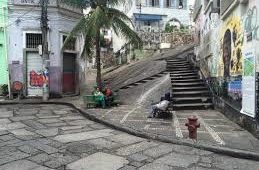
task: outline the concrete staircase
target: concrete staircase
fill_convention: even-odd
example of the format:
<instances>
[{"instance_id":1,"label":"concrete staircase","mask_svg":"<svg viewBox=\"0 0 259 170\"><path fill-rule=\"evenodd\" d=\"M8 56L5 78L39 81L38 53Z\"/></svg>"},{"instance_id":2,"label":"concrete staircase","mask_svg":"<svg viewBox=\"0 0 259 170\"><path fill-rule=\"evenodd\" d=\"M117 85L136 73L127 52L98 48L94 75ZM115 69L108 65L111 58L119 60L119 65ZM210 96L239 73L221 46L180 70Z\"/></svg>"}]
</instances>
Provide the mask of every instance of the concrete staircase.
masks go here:
<instances>
[{"instance_id":1,"label":"concrete staircase","mask_svg":"<svg viewBox=\"0 0 259 170\"><path fill-rule=\"evenodd\" d=\"M173 110L192 110L205 109L212 108L213 106L209 91L202 79L199 78L198 71L191 66L189 62L182 58L175 58L173 59L168 59L167 62L167 70L170 74L172 86L172 92Z\"/></svg>"},{"instance_id":2,"label":"concrete staircase","mask_svg":"<svg viewBox=\"0 0 259 170\"><path fill-rule=\"evenodd\" d=\"M165 71L163 71L161 72L151 76L138 81L124 86L119 88L120 89L116 90L114 91L117 92L120 90L127 89L143 84L153 80L161 77L166 75L168 73ZM107 81L106 79L105 81Z\"/></svg>"}]
</instances>

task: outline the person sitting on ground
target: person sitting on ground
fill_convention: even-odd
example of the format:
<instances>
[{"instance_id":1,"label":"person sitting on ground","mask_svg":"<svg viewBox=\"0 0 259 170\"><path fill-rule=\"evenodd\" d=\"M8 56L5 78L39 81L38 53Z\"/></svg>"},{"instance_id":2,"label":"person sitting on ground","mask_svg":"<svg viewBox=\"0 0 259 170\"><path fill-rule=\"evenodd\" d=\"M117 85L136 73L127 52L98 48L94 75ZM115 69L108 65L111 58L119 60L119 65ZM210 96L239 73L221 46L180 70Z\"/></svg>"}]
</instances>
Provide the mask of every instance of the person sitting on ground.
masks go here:
<instances>
[{"instance_id":1,"label":"person sitting on ground","mask_svg":"<svg viewBox=\"0 0 259 170\"><path fill-rule=\"evenodd\" d=\"M96 89L93 93L94 97L95 95L95 100L99 106L102 106L102 108L105 108L105 97L103 93L101 92L99 87L96 87Z\"/></svg>"},{"instance_id":2,"label":"person sitting on ground","mask_svg":"<svg viewBox=\"0 0 259 170\"><path fill-rule=\"evenodd\" d=\"M110 107L113 101L113 93L111 89L107 86L106 86L104 90L105 98L105 102L108 107Z\"/></svg>"},{"instance_id":3,"label":"person sitting on ground","mask_svg":"<svg viewBox=\"0 0 259 170\"><path fill-rule=\"evenodd\" d=\"M169 101L164 98L166 97L161 97L161 101L157 104L153 104L151 107L152 109L149 114L148 118L152 118L156 117L156 114L158 110L165 111L167 108L170 102Z\"/></svg>"}]
</instances>

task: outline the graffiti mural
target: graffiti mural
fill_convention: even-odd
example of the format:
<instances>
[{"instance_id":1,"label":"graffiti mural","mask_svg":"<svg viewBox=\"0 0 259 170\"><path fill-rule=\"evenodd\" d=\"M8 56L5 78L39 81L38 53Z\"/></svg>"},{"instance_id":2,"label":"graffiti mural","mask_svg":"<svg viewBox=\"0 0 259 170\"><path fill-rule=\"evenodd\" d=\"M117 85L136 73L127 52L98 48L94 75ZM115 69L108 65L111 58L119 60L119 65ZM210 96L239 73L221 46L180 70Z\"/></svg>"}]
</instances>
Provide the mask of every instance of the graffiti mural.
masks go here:
<instances>
[{"instance_id":1,"label":"graffiti mural","mask_svg":"<svg viewBox=\"0 0 259 170\"><path fill-rule=\"evenodd\" d=\"M240 17L235 16L231 16L228 20L223 27L221 39L221 65L220 76L224 76L226 78L232 76L237 76L242 75L242 65L243 57L242 50L244 39L243 33L244 33Z\"/></svg>"},{"instance_id":2,"label":"graffiti mural","mask_svg":"<svg viewBox=\"0 0 259 170\"><path fill-rule=\"evenodd\" d=\"M44 75L46 74L39 73L33 70L31 71L30 72L30 86L33 87L43 87L44 83L48 82L48 76Z\"/></svg>"},{"instance_id":3,"label":"graffiti mural","mask_svg":"<svg viewBox=\"0 0 259 170\"><path fill-rule=\"evenodd\" d=\"M242 81L240 80L233 80L235 81L230 81L228 84L228 94L232 99L237 100L238 100L242 98Z\"/></svg>"},{"instance_id":4,"label":"graffiti mural","mask_svg":"<svg viewBox=\"0 0 259 170\"><path fill-rule=\"evenodd\" d=\"M252 39L259 41L258 31L259 27L259 25L257 23L257 8L258 7L254 6L248 10L246 15L243 20L243 26L248 40L254 40Z\"/></svg>"},{"instance_id":5,"label":"graffiti mural","mask_svg":"<svg viewBox=\"0 0 259 170\"><path fill-rule=\"evenodd\" d=\"M212 41L210 41L214 44L211 45L213 57L212 55L210 70L211 77L218 77L218 70L220 70L220 68L218 67L220 67L219 63L220 59L220 44L219 37L221 25L219 21L218 23L218 27L214 28L213 32L212 30L212 35L211 37Z\"/></svg>"}]
</instances>

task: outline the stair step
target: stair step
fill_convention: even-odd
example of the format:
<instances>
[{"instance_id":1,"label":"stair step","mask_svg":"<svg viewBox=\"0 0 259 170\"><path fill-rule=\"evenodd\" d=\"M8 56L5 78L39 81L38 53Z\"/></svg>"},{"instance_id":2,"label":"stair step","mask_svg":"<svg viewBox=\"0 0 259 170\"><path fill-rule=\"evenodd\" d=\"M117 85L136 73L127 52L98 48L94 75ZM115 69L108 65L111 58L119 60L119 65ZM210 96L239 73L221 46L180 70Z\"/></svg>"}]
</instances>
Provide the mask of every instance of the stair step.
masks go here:
<instances>
[{"instance_id":1,"label":"stair step","mask_svg":"<svg viewBox=\"0 0 259 170\"><path fill-rule=\"evenodd\" d=\"M209 94L209 91L207 90L199 90L197 91L188 91L174 92L173 95L183 95L188 94L192 95L193 94Z\"/></svg>"},{"instance_id":2,"label":"stair step","mask_svg":"<svg viewBox=\"0 0 259 170\"><path fill-rule=\"evenodd\" d=\"M153 76L147 78L144 80L149 80L147 81L151 80L154 80L155 78L156 77L151 77Z\"/></svg>"},{"instance_id":3,"label":"stair step","mask_svg":"<svg viewBox=\"0 0 259 170\"><path fill-rule=\"evenodd\" d=\"M173 103L173 104L177 104L192 103L205 103L212 102L212 100L209 96L207 97L175 97L172 99Z\"/></svg>"},{"instance_id":4,"label":"stair step","mask_svg":"<svg viewBox=\"0 0 259 170\"><path fill-rule=\"evenodd\" d=\"M175 104L172 106L179 106L177 107L182 106L180 107L185 106L193 106L206 105L212 105L212 103L188 103L184 104Z\"/></svg>"},{"instance_id":5,"label":"stair step","mask_svg":"<svg viewBox=\"0 0 259 170\"><path fill-rule=\"evenodd\" d=\"M168 59L165 61L188 61L182 58L175 58L173 59Z\"/></svg>"},{"instance_id":6,"label":"stair step","mask_svg":"<svg viewBox=\"0 0 259 170\"><path fill-rule=\"evenodd\" d=\"M197 73L191 72L189 73L182 73L180 74L176 73L178 74L172 73L170 73L170 76L186 76L197 75Z\"/></svg>"},{"instance_id":7,"label":"stair step","mask_svg":"<svg viewBox=\"0 0 259 170\"><path fill-rule=\"evenodd\" d=\"M189 83L174 83L173 82L172 87L188 87L201 86L205 84L202 82L191 82Z\"/></svg>"},{"instance_id":8,"label":"stair step","mask_svg":"<svg viewBox=\"0 0 259 170\"><path fill-rule=\"evenodd\" d=\"M191 66L193 65L187 64L167 64L167 67L180 67Z\"/></svg>"},{"instance_id":9,"label":"stair step","mask_svg":"<svg viewBox=\"0 0 259 170\"><path fill-rule=\"evenodd\" d=\"M205 109L212 108L213 106L213 104L211 103L187 103L183 104L174 104L173 106L173 110L190 110Z\"/></svg>"},{"instance_id":10,"label":"stair step","mask_svg":"<svg viewBox=\"0 0 259 170\"><path fill-rule=\"evenodd\" d=\"M183 71L188 71L192 68L166 68L166 70L170 72Z\"/></svg>"},{"instance_id":11,"label":"stair step","mask_svg":"<svg viewBox=\"0 0 259 170\"><path fill-rule=\"evenodd\" d=\"M191 63L185 60L184 60L180 61L182 60L178 61L167 61L169 60L165 61L168 63L166 64L189 64Z\"/></svg>"},{"instance_id":12,"label":"stair step","mask_svg":"<svg viewBox=\"0 0 259 170\"><path fill-rule=\"evenodd\" d=\"M203 82L203 80L198 78L196 79L177 79L171 80L172 83L175 84L173 83L178 83L183 82L181 83L188 82Z\"/></svg>"},{"instance_id":13,"label":"stair step","mask_svg":"<svg viewBox=\"0 0 259 170\"><path fill-rule=\"evenodd\" d=\"M173 71L169 71L170 74L176 74L189 73L197 73L197 70L191 69L189 70L179 70Z\"/></svg>"},{"instance_id":14,"label":"stair step","mask_svg":"<svg viewBox=\"0 0 259 170\"><path fill-rule=\"evenodd\" d=\"M190 63L186 60L182 59L178 60L166 60L167 63Z\"/></svg>"},{"instance_id":15,"label":"stair step","mask_svg":"<svg viewBox=\"0 0 259 170\"><path fill-rule=\"evenodd\" d=\"M174 90L172 91L179 90L185 90L183 91L188 90L186 91L193 90L205 90L206 89L207 91L207 87L205 86L198 86L190 87L186 87L182 86L184 87L175 87L171 88Z\"/></svg>"},{"instance_id":16,"label":"stair step","mask_svg":"<svg viewBox=\"0 0 259 170\"><path fill-rule=\"evenodd\" d=\"M181 91L182 92L177 91L179 92L173 92L173 98L178 97L210 97L210 93L207 91L183 91L185 92Z\"/></svg>"},{"instance_id":17,"label":"stair step","mask_svg":"<svg viewBox=\"0 0 259 170\"><path fill-rule=\"evenodd\" d=\"M199 76L197 75L190 76L186 75L187 76L170 76L170 78L174 80L177 79L199 79Z\"/></svg>"},{"instance_id":18,"label":"stair step","mask_svg":"<svg viewBox=\"0 0 259 170\"><path fill-rule=\"evenodd\" d=\"M136 83L145 83L151 80L144 79L142 80L141 80L138 82Z\"/></svg>"},{"instance_id":19,"label":"stair step","mask_svg":"<svg viewBox=\"0 0 259 170\"><path fill-rule=\"evenodd\" d=\"M164 76L162 75L156 74L158 75L154 75L150 77L156 78Z\"/></svg>"},{"instance_id":20,"label":"stair step","mask_svg":"<svg viewBox=\"0 0 259 170\"><path fill-rule=\"evenodd\" d=\"M191 69L191 66L186 65L184 66L175 66L177 65L171 66L172 65L168 66L165 68L170 69L178 68L176 69L181 68L187 68Z\"/></svg>"}]
</instances>

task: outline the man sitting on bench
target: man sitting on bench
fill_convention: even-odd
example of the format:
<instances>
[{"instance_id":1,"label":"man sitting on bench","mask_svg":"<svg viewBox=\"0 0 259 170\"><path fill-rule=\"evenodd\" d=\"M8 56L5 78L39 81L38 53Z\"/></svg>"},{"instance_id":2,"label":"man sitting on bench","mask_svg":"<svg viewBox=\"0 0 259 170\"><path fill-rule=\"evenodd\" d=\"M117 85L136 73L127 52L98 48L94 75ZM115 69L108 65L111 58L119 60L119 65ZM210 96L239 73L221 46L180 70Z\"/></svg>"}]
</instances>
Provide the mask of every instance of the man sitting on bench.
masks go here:
<instances>
[{"instance_id":1,"label":"man sitting on bench","mask_svg":"<svg viewBox=\"0 0 259 170\"><path fill-rule=\"evenodd\" d=\"M154 118L156 117L156 113L159 111L166 111L168 106L170 102L169 101L164 98L166 97L161 97L161 101L157 104L155 104L151 106L152 109L148 117L149 118Z\"/></svg>"}]
</instances>

